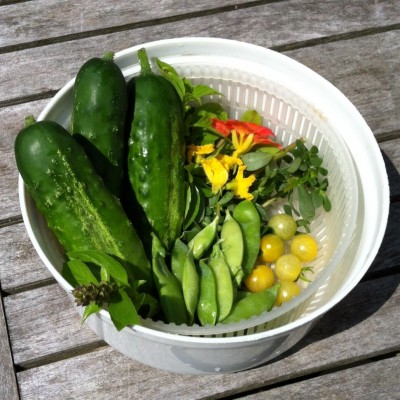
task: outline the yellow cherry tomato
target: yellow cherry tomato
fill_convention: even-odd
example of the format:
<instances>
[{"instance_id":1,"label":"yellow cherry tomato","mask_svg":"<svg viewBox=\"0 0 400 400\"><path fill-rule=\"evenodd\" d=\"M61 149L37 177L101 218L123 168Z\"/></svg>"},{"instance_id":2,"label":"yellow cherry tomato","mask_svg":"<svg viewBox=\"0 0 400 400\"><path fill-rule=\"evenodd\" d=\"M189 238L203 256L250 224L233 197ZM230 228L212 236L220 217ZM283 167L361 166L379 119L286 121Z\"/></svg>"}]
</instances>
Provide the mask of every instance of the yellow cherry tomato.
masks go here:
<instances>
[{"instance_id":1,"label":"yellow cherry tomato","mask_svg":"<svg viewBox=\"0 0 400 400\"><path fill-rule=\"evenodd\" d=\"M245 280L244 283L247 289L252 292L260 292L270 287L274 284L275 276L273 270L269 266L263 265L257 265L250 274Z\"/></svg>"},{"instance_id":2,"label":"yellow cherry tomato","mask_svg":"<svg viewBox=\"0 0 400 400\"><path fill-rule=\"evenodd\" d=\"M316 240L312 236L308 234L301 234L294 236L290 246L290 252L298 257L303 261L307 262L311 261L315 259L317 255L318 247Z\"/></svg>"},{"instance_id":3,"label":"yellow cherry tomato","mask_svg":"<svg viewBox=\"0 0 400 400\"><path fill-rule=\"evenodd\" d=\"M260 245L261 251L262 252L261 257L262 261L268 263L275 262L280 256L284 254L284 243L281 238L274 234L267 234L262 237Z\"/></svg>"},{"instance_id":4,"label":"yellow cherry tomato","mask_svg":"<svg viewBox=\"0 0 400 400\"><path fill-rule=\"evenodd\" d=\"M278 258L275 264L275 273L278 279L286 281L295 281L299 276L301 272L302 266L302 262L296 255L290 254L285 254Z\"/></svg>"},{"instance_id":5,"label":"yellow cherry tomato","mask_svg":"<svg viewBox=\"0 0 400 400\"><path fill-rule=\"evenodd\" d=\"M277 297L276 302L276 303L279 307L282 303L290 301L292 298L300 294L301 290L299 286L294 282L290 281L282 281L278 283L280 284L280 286Z\"/></svg>"},{"instance_id":6,"label":"yellow cherry tomato","mask_svg":"<svg viewBox=\"0 0 400 400\"><path fill-rule=\"evenodd\" d=\"M275 214L269 219L268 224L272 229L274 234L275 234L284 240L289 240L295 235L297 228L297 224L295 220L291 215L285 214Z\"/></svg>"}]
</instances>

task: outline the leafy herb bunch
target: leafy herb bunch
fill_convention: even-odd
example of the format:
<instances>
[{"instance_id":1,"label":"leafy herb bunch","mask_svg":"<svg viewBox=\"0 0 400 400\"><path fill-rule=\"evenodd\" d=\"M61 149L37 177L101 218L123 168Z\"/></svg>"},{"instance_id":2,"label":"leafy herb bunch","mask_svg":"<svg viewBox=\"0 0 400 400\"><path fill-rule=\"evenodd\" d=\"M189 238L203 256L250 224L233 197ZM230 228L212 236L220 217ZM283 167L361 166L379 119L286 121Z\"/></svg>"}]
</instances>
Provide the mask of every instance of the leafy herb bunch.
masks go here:
<instances>
[{"instance_id":1,"label":"leafy herb bunch","mask_svg":"<svg viewBox=\"0 0 400 400\"><path fill-rule=\"evenodd\" d=\"M323 159L319 154L318 147L314 145L308 148L303 137L283 148L275 142L274 134L267 128L262 126L262 117L254 110L248 110L241 117L240 121L229 120L225 109L212 98L223 96L219 92L205 85L193 85L187 78L181 78L173 67L157 59L157 63L162 73L175 87L183 102L186 120L188 148L193 145L198 151L197 156L188 158L187 170L188 176L188 189L186 213L184 228L188 229L196 222L202 221L203 225L210 223L217 210L232 209L243 197L251 200L255 203L266 228L268 222L267 209L278 200L284 201L283 208L286 214L295 216L299 227L303 227L307 232L317 210L321 207L328 212L332 207L327 193L328 185L328 171L323 165ZM207 166L214 159L221 159L223 155L233 155L238 158L243 165L236 165L229 170L225 184L213 191L213 186L218 185L218 165L207 172ZM239 169L244 173L240 176L241 182L236 182L242 189L248 184L247 190L235 190L235 185L230 184L233 177L237 175Z\"/></svg>"}]
</instances>

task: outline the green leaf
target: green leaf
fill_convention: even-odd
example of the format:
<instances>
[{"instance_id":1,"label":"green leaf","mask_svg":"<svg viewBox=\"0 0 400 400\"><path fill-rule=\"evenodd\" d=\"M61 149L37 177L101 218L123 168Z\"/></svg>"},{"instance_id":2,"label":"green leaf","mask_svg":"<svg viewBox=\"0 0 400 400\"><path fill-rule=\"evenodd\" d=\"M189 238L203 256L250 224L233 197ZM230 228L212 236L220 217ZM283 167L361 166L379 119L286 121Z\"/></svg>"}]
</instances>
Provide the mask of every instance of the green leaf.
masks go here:
<instances>
[{"instance_id":1,"label":"green leaf","mask_svg":"<svg viewBox=\"0 0 400 400\"><path fill-rule=\"evenodd\" d=\"M93 274L90 269L85 263L80 260L69 260L66 264L65 268L68 269L68 273L63 271L63 275L64 276L69 276L64 274L64 273L69 274L74 278L78 285L88 285L92 283L97 284L99 283L97 279Z\"/></svg>"},{"instance_id":2,"label":"green leaf","mask_svg":"<svg viewBox=\"0 0 400 400\"><path fill-rule=\"evenodd\" d=\"M287 172L291 174L295 173L299 168L301 164L302 160L301 158L295 158L290 164L287 169Z\"/></svg>"},{"instance_id":3,"label":"green leaf","mask_svg":"<svg viewBox=\"0 0 400 400\"><path fill-rule=\"evenodd\" d=\"M67 253L67 256L71 259L81 260L80 261L93 263L97 265L106 269L116 282L123 285L129 286L128 277L127 273L121 263L111 256L105 253L94 250L87 250L85 251L75 251Z\"/></svg>"},{"instance_id":4,"label":"green leaf","mask_svg":"<svg viewBox=\"0 0 400 400\"><path fill-rule=\"evenodd\" d=\"M178 94L181 99L182 101L183 99L186 91L184 82L175 69L170 65L164 62L157 58L156 57L156 62L160 70L162 75L173 85Z\"/></svg>"},{"instance_id":5,"label":"green leaf","mask_svg":"<svg viewBox=\"0 0 400 400\"><path fill-rule=\"evenodd\" d=\"M89 316L93 314L98 313L101 309L101 307L97 304L94 302L90 302L85 308L82 316L81 323L84 323Z\"/></svg>"},{"instance_id":6,"label":"green leaf","mask_svg":"<svg viewBox=\"0 0 400 400\"><path fill-rule=\"evenodd\" d=\"M323 197L320 193L316 191L312 191L311 193L311 197L315 208L318 209L323 203Z\"/></svg>"},{"instance_id":7,"label":"green leaf","mask_svg":"<svg viewBox=\"0 0 400 400\"><path fill-rule=\"evenodd\" d=\"M307 220L311 220L315 215L315 209L314 204L310 195L308 191L302 186L298 186L297 188L298 192L299 208L299 210L303 218Z\"/></svg>"},{"instance_id":8,"label":"green leaf","mask_svg":"<svg viewBox=\"0 0 400 400\"><path fill-rule=\"evenodd\" d=\"M241 121L254 123L260 125L262 124L262 118L260 114L255 110L248 110L244 112L241 118Z\"/></svg>"},{"instance_id":9,"label":"green leaf","mask_svg":"<svg viewBox=\"0 0 400 400\"><path fill-rule=\"evenodd\" d=\"M259 151L253 151L255 152L250 152L243 155L241 157L242 160L246 166L248 171L254 171L264 167L269 164L273 157L273 155L268 153L266 153Z\"/></svg>"},{"instance_id":10,"label":"green leaf","mask_svg":"<svg viewBox=\"0 0 400 400\"><path fill-rule=\"evenodd\" d=\"M326 212L329 212L330 211L332 206L331 207L331 203L327 195L325 194L324 193L323 200L323 207Z\"/></svg>"},{"instance_id":11,"label":"green leaf","mask_svg":"<svg viewBox=\"0 0 400 400\"><path fill-rule=\"evenodd\" d=\"M108 305L108 310L110 314L112 321L119 332L125 327L131 325L140 325L141 323L139 316L135 307L130 297L128 296L123 288L120 288L118 292L119 292L119 297L111 301Z\"/></svg>"},{"instance_id":12,"label":"green leaf","mask_svg":"<svg viewBox=\"0 0 400 400\"><path fill-rule=\"evenodd\" d=\"M199 215L204 213L204 208L202 192L193 184L188 187L187 192L187 199L185 216L184 221L184 226L183 224L185 230L196 220Z\"/></svg>"},{"instance_id":13,"label":"green leaf","mask_svg":"<svg viewBox=\"0 0 400 400\"><path fill-rule=\"evenodd\" d=\"M227 191L220 199L218 202L220 205L224 205L230 202L234 196L233 192L231 191Z\"/></svg>"},{"instance_id":14,"label":"green leaf","mask_svg":"<svg viewBox=\"0 0 400 400\"><path fill-rule=\"evenodd\" d=\"M203 97L213 95L220 95L222 94L218 91L208 86L199 84L201 85L196 85L194 86L192 91L192 95L197 98L200 99Z\"/></svg>"}]
</instances>

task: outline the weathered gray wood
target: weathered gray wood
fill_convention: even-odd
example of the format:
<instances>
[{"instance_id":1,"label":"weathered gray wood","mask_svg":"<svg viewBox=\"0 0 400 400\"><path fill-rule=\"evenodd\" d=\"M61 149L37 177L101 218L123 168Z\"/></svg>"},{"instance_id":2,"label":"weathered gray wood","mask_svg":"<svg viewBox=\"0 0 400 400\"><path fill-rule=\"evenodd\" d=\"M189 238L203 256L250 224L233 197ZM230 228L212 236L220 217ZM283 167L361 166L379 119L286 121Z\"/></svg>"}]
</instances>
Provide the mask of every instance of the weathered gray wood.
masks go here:
<instances>
[{"instance_id":1,"label":"weathered gray wood","mask_svg":"<svg viewBox=\"0 0 400 400\"><path fill-rule=\"evenodd\" d=\"M31 113L37 117L49 100L42 100L33 102L16 105L12 107L0 108L0 119L1 123L0 128L0 177L0 220L2 220L21 214L19 206L18 191L18 173L15 162L14 151L14 144L15 138L20 129L24 126L24 118Z\"/></svg>"},{"instance_id":2,"label":"weathered gray wood","mask_svg":"<svg viewBox=\"0 0 400 400\"><path fill-rule=\"evenodd\" d=\"M29 239L24 224L20 223L1 229L0 266L0 279L2 290L9 294L17 291L26 290L35 286L54 281L52 276L38 256Z\"/></svg>"},{"instance_id":3,"label":"weathered gray wood","mask_svg":"<svg viewBox=\"0 0 400 400\"><path fill-rule=\"evenodd\" d=\"M395 117L400 109L400 83L396 72L400 70L400 61L397 55L399 39L398 30L371 36L362 37L349 41L343 41L299 49L285 53L308 66L331 82L347 96L357 108L378 138L380 134L393 131L400 131Z\"/></svg>"},{"instance_id":4,"label":"weathered gray wood","mask_svg":"<svg viewBox=\"0 0 400 400\"><path fill-rule=\"evenodd\" d=\"M6 311L14 358L14 362L18 365L26 368L32 365L44 363L50 360L54 362L57 358L69 356L101 346L103 342L88 328L82 325L78 314L73 307L66 294L58 284L47 286L9 296L4 299L4 306Z\"/></svg>"},{"instance_id":5,"label":"weathered gray wood","mask_svg":"<svg viewBox=\"0 0 400 400\"><path fill-rule=\"evenodd\" d=\"M0 398L3 399L15 400L19 399L16 377L14 369L13 360L10 347L6 322L4 312L2 301L2 295L0 290Z\"/></svg>"},{"instance_id":6,"label":"weathered gray wood","mask_svg":"<svg viewBox=\"0 0 400 400\"><path fill-rule=\"evenodd\" d=\"M0 232L0 282L4 295L5 313L0 309L0 398L8 400L17 389L3 318L7 319L16 366L28 368L17 373L19 388L23 399L124 398L134 399L217 398L229 396L255 398L300 398L301 392L311 398L398 398L399 363L397 358L382 359L400 352L400 316L398 310L400 302L400 279L395 269L399 265L400 169L399 151L400 135L398 112L400 108L399 49L400 4L397 0L339 1L298 0L274 2L192 1L128 2L99 2L42 0L20 1L0 0L0 173L0 218L3 222ZM26 114L31 113L37 116L54 92L71 79L85 60L111 49L115 51L147 41L179 36L210 36L231 38L277 49L317 71L343 91L361 112L379 141L388 167L392 200L388 228L380 251L362 283L339 304L325 315L302 341L281 358L267 365L237 374L200 377L180 376L156 370L128 359L104 344L85 327L81 327L78 316L64 292L52 279L31 246L22 223L7 226L6 220L18 216L17 173L13 159L13 142ZM371 361L376 355L381 359Z\"/></svg>"},{"instance_id":7,"label":"weathered gray wood","mask_svg":"<svg viewBox=\"0 0 400 400\"><path fill-rule=\"evenodd\" d=\"M248 1L234 2L230 0L221 0L211 5L209 1L205 0L196 1L192 0L165 0L159 1L149 0L145 3L134 1L105 2L101 0L94 0L89 3L83 0L76 1L64 0L39 0L29 3L22 7L18 4L11 6L0 15L1 34L0 47L20 45L41 40L54 39L58 37L77 35L95 31L108 31L114 29L122 30L129 26L156 24L159 19L178 19L184 17L190 9L190 14L197 13L210 13L213 8L217 11L229 7L237 7L241 4L245 5Z\"/></svg>"},{"instance_id":8,"label":"weathered gray wood","mask_svg":"<svg viewBox=\"0 0 400 400\"><path fill-rule=\"evenodd\" d=\"M347 368L338 372L331 373L318 377L264 391L262 390L258 393L239 398L243 400L259 400L268 398L275 399L318 400L322 399L327 400L339 399L344 400L348 399L357 400L373 399L374 400L396 400L400 399L400 356L395 356L391 358L365 364L352 368Z\"/></svg>"},{"instance_id":9,"label":"weathered gray wood","mask_svg":"<svg viewBox=\"0 0 400 400\"><path fill-rule=\"evenodd\" d=\"M186 399L200 399L209 396L226 396L270 385L366 359L382 354L400 351L400 315L397 310L400 299L400 274L359 284L347 297L321 319L310 333L291 350L280 359L261 367L233 374L187 377L156 370L128 359L107 346L90 353L20 372L18 378L22 399L53 398L57 391L59 399L74 398L89 398L108 399L111 392L115 398L147 398L151 399L168 398L177 398L177 394ZM39 319L32 319L33 325L39 324L39 329L46 325L52 328L46 336L46 346L61 350L65 339L61 326L67 326L62 312L53 315L49 312L47 316L38 315ZM22 337L18 332L18 313L8 311L12 301L21 304L21 301L11 300L9 295L5 310L9 314L11 339L15 346L14 351L15 357L19 357ZM45 348L38 350L44 343L35 338L35 328L30 334L26 328L24 339L25 343L29 343L39 354L48 353ZM60 309L66 309L61 300L59 304ZM80 381L87 382L84 386L75 383ZM31 300L34 304L36 296L32 296ZM22 306L12 305L19 310Z\"/></svg>"},{"instance_id":10,"label":"weathered gray wood","mask_svg":"<svg viewBox=\"0 0 400 400\"><path fill-rule=\"evenodd\" d=\"M100 41L98 37L91 37L79 40L72 40L65 43L46 46L44 52L42 47L12 52L0 55L0 76L6 91L0 94L0 103L57 89L73 77L84 61L93 56L99 56L108 50L116 51L145 42L166 38L188 36L211 36L241 40L267 47L282 45L324 37L330 34L344 34L352 27L358 30L373 28L380 21L391 21L398 14L399 3L394 0L377 5L374 3L358 0L354 7L349 7L349 13L342 13L342 6L334 1L324 3L326 13L310 12L310 10L318 10L321 6L317 0L305 2L281 2L214 15L210 15L149 26L102 35ZM379 41L380 53L368 53L368 48L357 46L365 54L356 61L363 66L370 62L378 62L374 58L384 59L392 56L383 54L387 51L391 53L396 49L389 49L398 43L398 36L386 44L387 38L383 38ZM26 85L14 85L15 77L12 67L20 64L19 77ZM331 68L338 73L336 65L342 65L341 61L327 59L319 49L317 55L326 61L331 61ZM157 16L163 16L157 7ZM46 28L52 22L47 20ZM388 75L395 71L386 71ZM95 7L90 8L97 11Z\"/></svg>"}]
</instances>

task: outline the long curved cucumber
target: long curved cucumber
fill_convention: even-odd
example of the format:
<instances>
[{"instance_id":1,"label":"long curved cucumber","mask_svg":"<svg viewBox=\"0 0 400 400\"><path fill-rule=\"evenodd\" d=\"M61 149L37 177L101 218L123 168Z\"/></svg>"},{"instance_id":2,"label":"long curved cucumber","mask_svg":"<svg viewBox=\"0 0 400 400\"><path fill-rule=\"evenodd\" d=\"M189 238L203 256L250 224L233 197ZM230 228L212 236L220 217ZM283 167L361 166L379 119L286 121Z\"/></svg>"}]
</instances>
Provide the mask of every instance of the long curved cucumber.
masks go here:
<instances>
[{"instance_id":1,"label":"long curved cucumber","mask_svg":"<svg viewBox=\"0 0 400 400\"><path fill-rule=\"evenodd\" d=\"M19 132L15 142L15 154L18 169L39 210L43 215L52 231L66 251L85 250L98 250L116 257L126 265L131 278L146 280L148 289L153 287L150 264L147 258L141 241L123 210L119 201L106 187L103 180L97 174L82 147L66 129L52 121L39 121L28 125Z\"/></svg>"}]
</instances>

